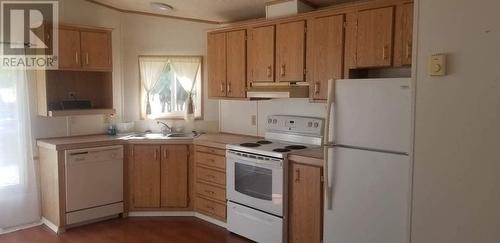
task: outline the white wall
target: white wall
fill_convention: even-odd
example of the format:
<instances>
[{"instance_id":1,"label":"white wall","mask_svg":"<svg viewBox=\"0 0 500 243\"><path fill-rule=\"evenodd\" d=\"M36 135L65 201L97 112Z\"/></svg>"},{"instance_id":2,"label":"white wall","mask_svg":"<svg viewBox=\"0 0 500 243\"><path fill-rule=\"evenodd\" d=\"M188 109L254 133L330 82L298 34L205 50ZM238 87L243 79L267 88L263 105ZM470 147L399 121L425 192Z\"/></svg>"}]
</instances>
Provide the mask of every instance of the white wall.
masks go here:
<instances>
[{"instance_id":1,"label":"white wall","mask_svg":"<svg viewBox=\"0 0 500 243\"><path fill-rule=\"evenodd\" d=\"M220 130L223 132L246 135L259 136L264 136L266 127L265 123L268 115L292 115L316 117L324 118L326 114L326 108L324 103L309 103L309 99L272 99L274 100L254 101L220 101ZM256 119L256 123L252 125L252 119Z\"/></svg>"},{"instance_id":2,"label":"white wall","mask_svg":"<svg viewBox=\"0 0 500 243\"><path fill-rule=\"evenodd\" d=\"M412 243L468 243L473 242L492 243L500 242L500 156L498 152L500 147L500 13L500 1L494 0L473 1L467 0L419 0L416 104L414 167L414 180L412 234ZM429 77L427 63L430 54L442 52L449 54L449 75L442 77Z\"/></svg>"}]
</instances>

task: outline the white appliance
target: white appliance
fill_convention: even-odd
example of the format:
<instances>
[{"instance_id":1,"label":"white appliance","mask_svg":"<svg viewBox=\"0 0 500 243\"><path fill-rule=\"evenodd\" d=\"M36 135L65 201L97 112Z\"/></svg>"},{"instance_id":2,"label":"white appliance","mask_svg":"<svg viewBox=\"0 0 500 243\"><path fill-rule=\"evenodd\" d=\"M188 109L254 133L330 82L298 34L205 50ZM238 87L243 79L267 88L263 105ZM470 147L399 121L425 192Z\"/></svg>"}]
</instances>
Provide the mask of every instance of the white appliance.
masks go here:
<instances>
[{"instance_id":1,"label":"white appliance","mask_svg":"<svg viewBox=\"0 0 500 243\"><path fill-rule=\"evenodd\" d=\"M330 81L327 106L328 110L325 133L325 162L324 169L325 187L323 243L402 243L409 242L409 222L411 187L411 169L409 157L411 126L411 84L410 79L354 79Z\"/></svg>"},{"instance_id":2,"label":"white appliance","mask_svg":"<svg viewBox=\"0 0 500 243\"><path fill-rule=\"evenodd\" d=\"M286 242L286 225L287 165L286 154L295 150L319 147L322 143L323 119L315 118L291 116L269 116L267 122L267 131L264 140L241 144L227 145L226 159L227 167L227 197L229 201L227 207L227 230L260 243L275 243Z\"/></svg>"},{"instance_id":3,"label":"white appliance","mask_svg":"<svg viewBox=\"0 0 500 243\"><path fill-rule=\"evenodd\" d=\"M71 150L66 151L65 175L66 181L66 223L69 225L116 215L123 213L123 146L111 146L81 149Z\"/></svg>"}]
</instances>

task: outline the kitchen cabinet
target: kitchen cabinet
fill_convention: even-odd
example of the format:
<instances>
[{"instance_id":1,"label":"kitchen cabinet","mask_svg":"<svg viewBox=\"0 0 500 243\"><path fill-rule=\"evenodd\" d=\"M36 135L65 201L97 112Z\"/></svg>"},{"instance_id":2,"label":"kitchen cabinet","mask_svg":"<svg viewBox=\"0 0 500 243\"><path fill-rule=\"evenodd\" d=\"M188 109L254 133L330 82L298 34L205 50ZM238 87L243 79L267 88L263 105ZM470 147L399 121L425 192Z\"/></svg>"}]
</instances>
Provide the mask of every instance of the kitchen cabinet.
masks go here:
<instances>
[{"instance_id":1,"label":"kitchen cabinet","mask_svg":"<svg viewBox=\"0 0 500 243\"><path fill-rule=\"evenodd\" d=\"M357 68L368 67L387 67L392 65L392 61L393 39L394 29L393 25L394 21L394 7L392 6L382 8L362 10L358 12L357 21L356 65Z\"/></svg>"},{"instance_id":2,"label":"kitchen cabinet","mask_svg":"<svg viewBox=\"0 0 500 243\"><path fill-rule=\"evenodd\" d=\"M112 70L111 40L111 33L107 32L93 31L88 31L84 30L86 31L81 31L81 52L83 56L83 68L90 70Z\"/></svg>"},{"instance_id":3,"label":"kitchen cabinet","mask_svg":"<svg viewBox=\"0 0 500 243\"><path fill-rule=\"evenodd\" d=\"M133 149L132 170L132 175L131 179L132 185L132 192L133 196L132 203L136 208L156 208L160 207L160 187L161 175L160 171L161 167L160 150L160 146L144 145L134 145Z\"/></svg>"},{"instance_id":4,"label":"kitchen cabinet","mask_svg":"<svg viewBox=\"0 0 500 243\"><path fill-rule=\"evenodd\" d=\"M306 21L294 21L296 22L281 23L276 26L276 66L279 67L275 71L278 82L299 82L304 81L305 67L305 27Z\"/></svg>"},{"instance_id":5,"label":"kitchen cabinet","mask_svg":"<svg viewBox=\"0 0 500 243\"><path fill-rule=\"evenodd\" d=\"M186 144L172 145L165 145L135 144L131 146L131 155L129 171L130 183L129 182L130 194L130 209L148 210L169 209L189 208L189 168L190 146Z\"/></svg>"},{"instance_id":6,"label":"kitchen cabinet","mask_svg":"<svg viewBox=\"0 0 500 243\"><path fill-rule=\"evenodd\" d=\"M307 77L310 87L310 98L313 100L327 100L328 80L332 79L334 80L343 78L344 42L344 27L345 15L332 15L334 16L315 17L308 20L309 30L307 34L307 70L309 70Z\"/></svg>"},{"instance_id":7,"label":"kitchen cabinet","mask_svg":"<svg viewBox=\"0 0 500 243\"><path fill-rule=\"evenodd\" d=\"M196 211L219 220L226 221L226 173L225 150L216 148L196 145L195 150L195 188L196 193L195 206Z\"/></svg>"},{"instance_id":8,"label":"kitchen cabinet","mask_svg":"<svg viewBox=\"0 0 500 243\"><path fill-rule=\"evenodd\" d=\"M217 33L208 33L208 69L209 75L209 97L218 98L222 98L226 97L233 98L246 98L246 30L237 30L235 31Z\"/></svg>"},{"instance_id":9,"label":"kitchen cabinet","mask_svg":"<svg viewBox=\"0 0 500 243\"><path fill-rule=\"evenodd\" d=\"M395 42L394 53L395 51L394 60L394 66L398 66L411 65L412 61L413 23L413 10L414 6L413 3L404 3L396 7Z\"/></svg>"},{"instance_id":10,"label":"kitchen cabinet","mask_svg":"<svg viewBox=\"0 0 500 243\"><path fill-rule=\"evenodd\" d=\"M274 24L269 26L265 26L255 27L250 29L250 39L248 43L249 69L249 82L274 82L275 46L275 28Z\"/></svg>"},{"instance_id":11,"label":"kitchen cabinet","mask_svg":"<svg viewBox=\"0 0 500 243\"><path fill-rule=\"evenodd\" d=\"M247 59L246 54L246 30L238 30L236 31L231 31L226 33L226 37L227 67L227 88L226 86L227 97L236 98L242 98L246 97L246 63Z\"/></svg>"},{"instance_id":12,"label":"kitchen cabinet","mask_svg":"<svg viewBox=\"0 0 500 243\"><path fill-rule=\"evenodd\" d=\"M164 145L160 147L162 152L161 165L161 207L183 208L188 206L188 145Z\"/></svg>"},{"instance_id":13,"label":"kitchen cabinet","mask_svg":"<svg viewBox=\"0 0 500 243\"><path fill-rule=\"evenodd\" d=\"M66 29L62 26L59 30L59 68L64 68L75 69L81 67L80 58L81 60L80 43L80 33L78 30L70 29Z\"/></svg>"},{"instance_id":14,"label":"kitchen cabinet","mask_svg":"<svg viewBox=\"0 0 500 243\"><path fill-rule=\"evenodd\" d=\"M297 163L293 161L290 161L289 174L289 205L288 210L289 219L288 226L289 242L294 243L301 243L306 242L317 243L321 242L322 236L322 197L323 193L322 186L322 168L314 166Z\"/></svg>"}]
</instances>

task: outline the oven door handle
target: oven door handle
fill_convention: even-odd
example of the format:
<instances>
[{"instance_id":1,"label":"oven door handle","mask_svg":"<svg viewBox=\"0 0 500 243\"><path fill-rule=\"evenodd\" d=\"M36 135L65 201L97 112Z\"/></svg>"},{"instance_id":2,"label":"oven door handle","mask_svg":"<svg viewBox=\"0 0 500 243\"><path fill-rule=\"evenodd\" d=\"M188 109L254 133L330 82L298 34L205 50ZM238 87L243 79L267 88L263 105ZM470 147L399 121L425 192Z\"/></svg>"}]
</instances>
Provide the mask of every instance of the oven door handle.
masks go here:
<instances>
[{"instance_id":1,"label":"oven door handle","mask_svg":"<svg viewBox=\"0 0 500 243\"><path fill-rule=\"evenodd\" d=\"M270 169L281 169L283 166L283 162L277 162L279 161L271 162L264 162L262 161L245 158L246 159L240 159L234 160L233 164L234 163L239 163L252 166L265 168Z\"/></svg>"}]
</instances>

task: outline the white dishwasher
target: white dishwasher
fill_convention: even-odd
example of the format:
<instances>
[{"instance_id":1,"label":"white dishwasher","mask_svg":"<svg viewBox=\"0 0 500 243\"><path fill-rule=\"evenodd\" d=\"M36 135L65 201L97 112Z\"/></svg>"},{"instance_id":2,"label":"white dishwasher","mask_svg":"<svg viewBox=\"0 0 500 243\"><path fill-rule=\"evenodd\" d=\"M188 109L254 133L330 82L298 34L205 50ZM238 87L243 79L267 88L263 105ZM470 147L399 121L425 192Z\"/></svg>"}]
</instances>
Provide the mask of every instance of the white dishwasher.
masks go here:
<instances>
[{"instance_id":1,"label":"white dishwasher","mask_svg":"<svg viewBox=\"0 0 500 243\"><path fill-rule=\"evenodd\" d=\"M90 148L71 150L66 150L65 170L66 186L65 190L66 194L66 224L70 225L103 218L123 213L123 146L111 146Z\"/></svg>"}]
</instances>

